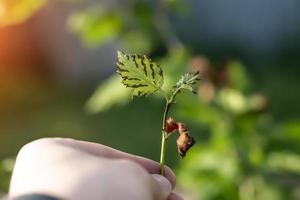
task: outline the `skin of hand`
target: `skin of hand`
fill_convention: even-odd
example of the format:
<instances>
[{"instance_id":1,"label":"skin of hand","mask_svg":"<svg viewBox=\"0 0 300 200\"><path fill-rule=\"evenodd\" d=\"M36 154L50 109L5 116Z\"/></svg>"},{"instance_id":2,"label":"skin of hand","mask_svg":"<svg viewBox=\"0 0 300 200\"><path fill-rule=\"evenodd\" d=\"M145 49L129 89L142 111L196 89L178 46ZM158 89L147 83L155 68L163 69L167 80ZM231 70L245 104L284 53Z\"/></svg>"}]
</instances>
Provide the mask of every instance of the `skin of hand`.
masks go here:
<instances>
[{"instance_id":1,"label":"skin of hand","mask_svg":"<svg viewBox=\"0 0 300 200\"><path fill-rule=\"evenodd\" d=\"M87 199L92 200L108 199L113 200L183 200L180 196L172 192L172 188L174 188L176 180L174 173L168 168L165 169L165 177L159 175L159 164L154 161L141 157L125 153L100 144L64 138L42 138L34 141L23 146L18 154L12 176L10 186L9 197L12 198L27 194L43 194L52 196L60 199L83 200Z\"/></svg>"}]
</instances>

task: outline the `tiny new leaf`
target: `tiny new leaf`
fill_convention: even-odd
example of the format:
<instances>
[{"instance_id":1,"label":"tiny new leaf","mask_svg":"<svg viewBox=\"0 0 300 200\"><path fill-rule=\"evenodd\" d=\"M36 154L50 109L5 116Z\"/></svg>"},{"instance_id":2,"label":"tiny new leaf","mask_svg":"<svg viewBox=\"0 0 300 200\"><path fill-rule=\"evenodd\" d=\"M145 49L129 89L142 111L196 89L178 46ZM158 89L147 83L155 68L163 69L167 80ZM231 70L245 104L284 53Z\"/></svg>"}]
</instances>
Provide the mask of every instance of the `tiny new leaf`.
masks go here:
<instances>
[{"instance_id":1,"label":"tiny new leaf","mask_svg":"<svg viewBox=\"0 0 300 200\"><path fill-rule=\"evenodd\" d=\"M189 72L191 73L187 73L181 76L181 77L174 87L175 90L180 89L185 89L189 90L194 93L196 93L193 88L193 84L194 85L200 80L199 76L199 72Z\"/></svg>"},{"instance_id":2,"label":"tiny new leaf","mask_svg":"<svg viewBox=\"0 0 300 200\"><path fill-rule=\"evenodd\" d=\"M120 51L118 51L117 71L122 78L122 82L125 86L133 89L132 94L134 96L146 96L160 89L163 84L164 80L163 76L163 72L160 66L150 60L148 57L134 54L126 54Z\"/></svg>"}]
</instances>

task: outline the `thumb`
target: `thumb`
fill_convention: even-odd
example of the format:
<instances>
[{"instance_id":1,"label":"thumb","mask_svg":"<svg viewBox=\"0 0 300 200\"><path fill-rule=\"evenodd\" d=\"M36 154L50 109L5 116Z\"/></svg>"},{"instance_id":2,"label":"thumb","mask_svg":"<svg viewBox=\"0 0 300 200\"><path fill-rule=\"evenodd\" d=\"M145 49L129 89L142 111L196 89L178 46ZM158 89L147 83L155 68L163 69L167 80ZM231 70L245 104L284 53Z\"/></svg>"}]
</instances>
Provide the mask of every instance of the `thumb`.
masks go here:
<instances>
[{"instance_id":1,"label":"thumb","mask_svg":"<svg viewBox=\"0 0 300 200\"><path fill-rule=\"evenodd\" d=\"M168 179L167 179L163 176L157 174L153 174L150 176L152 176L154 181L153 182L153 189L154 199L157 200L166 200L171 193L172 192L172 188L171 184Z\"/></svg>"}]
</instances>

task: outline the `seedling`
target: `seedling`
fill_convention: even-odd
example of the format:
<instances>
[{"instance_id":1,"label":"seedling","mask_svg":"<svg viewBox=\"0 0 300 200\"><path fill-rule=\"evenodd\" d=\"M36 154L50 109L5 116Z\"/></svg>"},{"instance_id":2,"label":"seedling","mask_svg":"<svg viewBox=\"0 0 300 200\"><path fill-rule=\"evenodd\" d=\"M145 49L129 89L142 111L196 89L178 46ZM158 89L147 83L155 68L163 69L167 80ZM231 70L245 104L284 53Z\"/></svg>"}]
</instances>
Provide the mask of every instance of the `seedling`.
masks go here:
<instances>
[{"instance_id":1,"label":"seedling","mask_svg":"<svg viewBox=\"0 0 300 200\"><path fill-rule=\"evenodd\" d=\"M172 118L168 116L170 108L174 103L176 97L181 90L188 90L194 93L196 93L193 88L193 85L199 81L199 72L191 73L187 73L181 76L179 80L173 88L169 97L162 89L162 86L164 82L163 70L160 66L153 62L148 57L144 55L128 54L118 51L117 73L119 73L122 78L122 83L127 87L132 88L132 96L147 96L155 92L161 92L165 96L166 102L165 108L163 116L161 134L162 132L162 138L160 160L160 171L161 175L164 175L164 167L166 147L166 143L169 137L177 130L179 134L177 141L177 147L179 154L182 158L185 156L187 151L194 145L195 141L189 134L185 124L180 122L177 122Z\"/></svg>"}]
</instances>

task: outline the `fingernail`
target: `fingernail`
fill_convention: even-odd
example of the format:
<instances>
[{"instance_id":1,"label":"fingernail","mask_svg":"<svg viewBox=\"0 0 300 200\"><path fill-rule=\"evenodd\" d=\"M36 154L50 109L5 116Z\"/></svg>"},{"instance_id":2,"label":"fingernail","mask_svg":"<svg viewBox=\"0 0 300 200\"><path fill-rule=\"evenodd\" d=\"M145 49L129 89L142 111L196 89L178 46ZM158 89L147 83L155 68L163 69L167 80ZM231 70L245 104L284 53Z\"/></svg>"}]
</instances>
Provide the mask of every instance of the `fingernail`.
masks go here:
<instances>
[{"instance_id":1,"label":"fingernail","mask_svg":"<svg viewBox=\"0 0 300 200\"><path fill-rule=\"evenodd\" d=\"M172 188L171 184L168 179L167 179L163 176L156 174L152 174L152 176L154 179L158 184L160 189L163 193L162 197L163 195L165 198L169 196L172 190Z\"/></svg>"}]
</instances>

